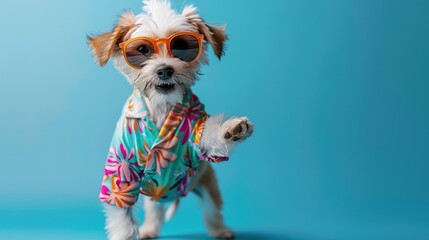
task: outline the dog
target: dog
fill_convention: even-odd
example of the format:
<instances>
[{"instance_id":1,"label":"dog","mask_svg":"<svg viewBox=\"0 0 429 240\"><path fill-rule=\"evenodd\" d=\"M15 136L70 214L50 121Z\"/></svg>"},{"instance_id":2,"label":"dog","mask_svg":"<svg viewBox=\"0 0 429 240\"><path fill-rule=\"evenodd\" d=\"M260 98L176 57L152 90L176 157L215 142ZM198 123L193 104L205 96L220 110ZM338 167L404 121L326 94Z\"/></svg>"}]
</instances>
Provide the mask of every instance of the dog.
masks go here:
<instances>
[{"instance_id":1,"label":"dog","mask_svg":"<svg viewBox=\"0 0 429 240\"><path fill-rule=\"evenodd\" d=\"M207 49L210 44L219 61L224 54L225 42L228 38L225 32L226 26L215 26L205 23L193 5L188 5L180 12L175 11L168 0L144 0L143 5L143 12L137 15L127 11L122 14L111 32L88 36L88 43L99 65L104 66L110 58L116 67L134 88L133 93L126 102L116 128L104 170L104 176L99 198L104 204L106 219L105 229L110 240L133 240L139 238L158 238L162 224L172 216L178 205L179 199L191 191L197 194L202 203L205 223L212 237L221 238L234 238L234 233L224 222L221 211L222 199L214 172L210 163L225 161L237 145L253 134L254 125L245 117L226 118L223 114L207 115L204 106L192 92L191 88L199 77L200 65L208 64ZM140 193L144 198L145 221L139 229L132 211Z\"/></svg>"}]
</instances>

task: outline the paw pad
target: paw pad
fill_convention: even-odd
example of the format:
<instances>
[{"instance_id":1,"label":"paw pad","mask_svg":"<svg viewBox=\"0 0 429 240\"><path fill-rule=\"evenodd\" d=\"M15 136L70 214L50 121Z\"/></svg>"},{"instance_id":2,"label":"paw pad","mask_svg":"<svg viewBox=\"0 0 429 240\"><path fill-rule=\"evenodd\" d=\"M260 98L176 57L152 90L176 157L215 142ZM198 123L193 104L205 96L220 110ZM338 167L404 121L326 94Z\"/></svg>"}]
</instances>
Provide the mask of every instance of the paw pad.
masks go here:
<instances>
[{"instance_id":1,"label":"paw pad","mask_svg":"<svg viewBox=\"0 0 429 240\"><path fill-rule=\"evenodd\" d=\"M226 131L223 137L227 140L237 141L247 137L250 136L253 131L253 124L249 122L246 118L242 118L240 119L236 119Z\"/></svg>"}]
</instances>

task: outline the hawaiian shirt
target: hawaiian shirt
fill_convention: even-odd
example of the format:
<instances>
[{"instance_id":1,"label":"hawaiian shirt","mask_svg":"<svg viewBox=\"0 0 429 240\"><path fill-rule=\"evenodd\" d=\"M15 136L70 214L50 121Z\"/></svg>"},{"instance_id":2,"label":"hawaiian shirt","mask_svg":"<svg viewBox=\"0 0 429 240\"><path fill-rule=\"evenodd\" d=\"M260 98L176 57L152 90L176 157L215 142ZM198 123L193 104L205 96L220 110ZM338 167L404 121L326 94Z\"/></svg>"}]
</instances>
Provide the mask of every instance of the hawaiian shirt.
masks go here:
<instances>
[{"instance_id":1,"label":"hawaiian shirt","mask_svg":"<svg viewBox=\"0 0 429 240\"><path fill-rule=\"evenodd\" d=\"M187 194L190 181L198 167L201 160L216 162L228 160L228 157L207 157L198 146L204 127L205 121L208 117L204 109L204 105L200 103L198 98L189 91L184 95L182 103L177 103L173 106L160 130L158 130L149 113L143 99L138 90L134 90L133 94L128 98L116 127L107 158L104 173L99 199L103 202L121 207L130 207L137 201L139 193L150 196L153 201L168 202Z\"/></svg>"}]
</instances>

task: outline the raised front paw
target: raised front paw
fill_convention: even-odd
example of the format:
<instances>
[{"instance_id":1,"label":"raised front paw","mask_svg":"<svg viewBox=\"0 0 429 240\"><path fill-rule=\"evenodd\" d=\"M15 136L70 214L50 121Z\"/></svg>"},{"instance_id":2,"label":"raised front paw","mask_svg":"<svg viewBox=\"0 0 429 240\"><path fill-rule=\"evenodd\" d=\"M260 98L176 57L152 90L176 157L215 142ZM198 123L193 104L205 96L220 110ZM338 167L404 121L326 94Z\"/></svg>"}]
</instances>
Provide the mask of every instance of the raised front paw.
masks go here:
<instances>
[{"instance_id":1,"label":"raised front paw","mask_svg":"<svg viewBox=\"0 0 429 240\"><path fill-rule=\"evenodd\" d=\"M253 132L254 124L248 121L248 119L244 117L240 117L242 118L234 118L230 119L223 124L225 131L224 135L223 135L225 140L230 141L235 141L244 140L250 136Z\"/></svg>"}]
</instances>

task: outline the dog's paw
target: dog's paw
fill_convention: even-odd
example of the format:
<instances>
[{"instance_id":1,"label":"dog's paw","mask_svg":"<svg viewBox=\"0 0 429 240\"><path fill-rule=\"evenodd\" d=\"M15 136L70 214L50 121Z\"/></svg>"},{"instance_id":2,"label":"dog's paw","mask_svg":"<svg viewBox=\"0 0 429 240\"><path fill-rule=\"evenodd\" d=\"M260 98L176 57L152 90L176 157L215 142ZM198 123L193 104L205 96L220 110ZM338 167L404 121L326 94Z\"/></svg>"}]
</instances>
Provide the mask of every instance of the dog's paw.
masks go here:
<instances>
[{"instance_id":1,"label":"dog's paw","mask_svg":"<svg viewBox=\"0 0 429 240\"><path fill-rule=\"evenodd\" d=\"M144 225L140 227L139 232L140 239L154 239L159 237L159 231L156 230L151 227L148 227Z\"/></svg>"},{"instance_id":2,"label":"dog's paw","mask_svg":"<svg viewBox=\"0 0 429 240\"><path fill-rule=\"evenodd\" d=\"M224 123L224 126L225 132L223 136L225 140L230 141L236 141L243 140L249 137L253 132L254 124L248 121L248 119L244 117L240 117L242 118L234 118L230 119Z\"/></svg>"},{"instance_id":3,"label":"dog's paw","mask_svg":"<svg viewBox=\"0 0 429 240\"><path fill-rule=\"evenodd\" d=\"M141 233L140 234L140 239L155 239L159 237L159 234L155 232L143 232Z\"/></svg>"},{"instance_id":4,"label":"dog's paw","mask_svg":"<svg viewBox=\"0 0 429 240\"><path fill-rule=\"evenodd\" d=\"M235 237L235 235L233 231L227 227L223 227L218 229L212 230L211 235L212 237L222 239L234 239Z\"/></svg>"}]
</instances>

